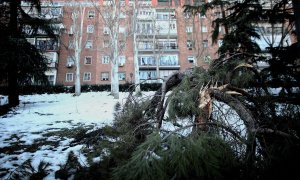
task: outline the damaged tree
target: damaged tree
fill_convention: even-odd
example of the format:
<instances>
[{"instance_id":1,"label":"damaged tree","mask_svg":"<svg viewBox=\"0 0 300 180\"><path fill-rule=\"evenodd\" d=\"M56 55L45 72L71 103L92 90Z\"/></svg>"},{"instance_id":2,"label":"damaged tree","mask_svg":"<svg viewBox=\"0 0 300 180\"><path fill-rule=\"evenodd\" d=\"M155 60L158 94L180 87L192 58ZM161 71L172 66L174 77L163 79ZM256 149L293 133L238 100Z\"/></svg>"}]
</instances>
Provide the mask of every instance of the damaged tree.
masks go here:
<instances>
[{"instance_id":1,"label":"damaged tree","mask_svg":"<svg viewBox=\"0 0 300 180\"><path fill-rule=\"evenodd\" d=\"M280 69L276 69L274 64L270 64L270 68L262 69L255 64L261 60L273 63L285 61L289 51L288 47L284 47L279 43L279 48L270 47L271 59L266 59L260 55L261 52L256 43L250 39L258 36L251 24L259 17L265 17L272 12L259 12L261 4L253 0L244 0L229 4L225 12L231 11L234 15L223 16L219 23L228 27L228 31L224 38L224 45L220 50L221 55L212 65L208 71L196 67L192 73L176 73L168 77L153 97L147 100L130 95L124 106L117 108L113 127L108 128L110 136L114 134L116 138L106 146L100 148L108 148L110 153L101 163L114 167L114 172L109 171L108 176L117 179L264 179L269 178L278 179L299 177L298 170L300 159L300 143L299 139L300 133L299 117L300 113L299 94L299 72L292 71L287 75L282 70L291 68L290 64L282 62ZM283 1L274 6L273 13L278 11L278 7L284 7L288 1ZM296 56L290 57L289 62L294 62ZM280 88L282 92L275 92L274 87ZM280 80L276 87L274 79ZM289 11L283 14L289 18ZM293 86L287 86L292 81ZM217 3L220 1L213 1L210 3Z\"/></svg>"}]
</instances>

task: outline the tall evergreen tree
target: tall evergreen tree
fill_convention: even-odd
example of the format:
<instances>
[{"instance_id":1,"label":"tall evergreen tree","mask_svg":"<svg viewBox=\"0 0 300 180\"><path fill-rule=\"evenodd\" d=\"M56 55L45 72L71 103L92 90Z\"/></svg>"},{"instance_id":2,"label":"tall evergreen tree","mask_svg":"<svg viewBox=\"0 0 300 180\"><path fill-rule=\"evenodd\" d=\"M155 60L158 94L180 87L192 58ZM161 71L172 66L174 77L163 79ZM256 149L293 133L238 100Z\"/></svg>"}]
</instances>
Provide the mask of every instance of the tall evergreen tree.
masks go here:
<instances>
[{"instance_id":1,"label":"tall evergreen tree","mask_svg":"<svg viewBox=\"0 0 300 180\"><path fill-rule=\"evenodd\" d=\"M42 56L38 50L32 45L26 41L26 35L23 30L25 26L32 28L33 35L36 34L39 29L43 30L48 33L50 37L55 37L52 26L50 21L44 20L37 17L33 17L29 15L22 9L21 4L21 0L7 1L9 0L3 0L0 5L3 10L3 13L0 18L1 22L1 40L0 47L1 51L0 54L3 73L1 78L3 78L2 80L6 81L8 85L8 93L9 106L12 107L19 105L19 84L29 82L28 80L34 77L36 81L37 80L46 80L44 73L47 68L47 63L46 58ZM26 1L32 5L32 10L36 9L39 14L41 9L39 0Z\"/></svg>"}]
</instances>

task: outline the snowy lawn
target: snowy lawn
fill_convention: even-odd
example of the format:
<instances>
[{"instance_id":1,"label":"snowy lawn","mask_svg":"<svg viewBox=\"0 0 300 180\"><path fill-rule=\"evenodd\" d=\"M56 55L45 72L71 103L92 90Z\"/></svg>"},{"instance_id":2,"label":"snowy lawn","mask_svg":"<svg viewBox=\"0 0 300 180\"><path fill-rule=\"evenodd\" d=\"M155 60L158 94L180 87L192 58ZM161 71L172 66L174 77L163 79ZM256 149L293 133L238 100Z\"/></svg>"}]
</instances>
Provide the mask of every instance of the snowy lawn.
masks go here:
<instances>
[{"instance_id":1,"label":"snowy lawn","mask_svg":"<svg viewBox=\"0 0 300 180\"><path fill-rule=\"evenodd\" d=\"M116 100L106 92L92 92L90 93L83 93L78 97L73 97L72 94L57 94L29 95L20 97L21 102L20 105L8 114L0 117L0 177L5 179L9 177L11 172L15 171L17 167L30 158L34 167L37 167L40 162L43 161L51 163L51 172L46 179L54 179L54 172L59 169L59 165L64 164L70 151L74 151L83 165L87 165L86 158L82 155L80 150L84 145L78 145L72 146L70 143L78 133L85 129L96 129L112 123L113 117L114 106L118 101L123 104L128 93L120 93L120 99Z\"/></svg>"}]
</instances>

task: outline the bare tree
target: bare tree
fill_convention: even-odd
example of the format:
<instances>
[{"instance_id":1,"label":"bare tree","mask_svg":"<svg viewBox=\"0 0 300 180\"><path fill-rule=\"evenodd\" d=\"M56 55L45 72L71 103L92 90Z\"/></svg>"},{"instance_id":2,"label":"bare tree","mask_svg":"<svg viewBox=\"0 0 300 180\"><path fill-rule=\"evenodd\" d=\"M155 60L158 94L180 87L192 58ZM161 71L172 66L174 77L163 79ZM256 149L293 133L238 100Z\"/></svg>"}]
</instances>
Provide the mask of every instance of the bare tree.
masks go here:
<instances>
[{"instance_id":1,"label":"bare tree","mask_svg":"<svg viewBox=\"0 0 300 180\"><path fill-rule=\"evenodd\" d=\"M86 15L87 9L87 7L92 7L92 4L89 3L85 1L86 2L78 2L74 0L70 2L66 4L66 5L70 7L70 16L72 24L71 25L69 31L70 36L71 48L73 49L70 53L76 69L75 78L75 95L78 96L81 94L81 80L80 73L81 75L80 66L80 61L83 49L86 47L88 40L92 37L90 37L89 33L84 33L85 28L84 27L84 19ZM88 29L91 28L91 31L94 31L94 25L91 27L87 27Z\"/></svg>"},{"instance_id":2,"label":"bare tree","mask_svg":"<svg viewBox=\"0 0 300 180\"><path fill-rule=\"evenodd\" d=\"M72 30L74 34L73 38L74 52L74 59L76 68L75 85L75 95L78 96L81 94L80 74L80 60L82 48L82 44L83 28L83 18L85 13L85 9L87 8L80 6L82 5L78 5L73 7L71 18L72 20Z\"/></svg>"},{"instance_id":3,"label":"bare tree","mask_svg":"<svg viewBox=\"0 0 300 180\"><path fill-rule=\"evenodd\" d=\"M138 51L137 34L137 23L138 9L136 8L137 2L136 0L135 2L133 12L134 13L132 17L133 17L133 28L132 28L134 32L133 33L133 42L134 50L133 48L134 58L134 76L135 88L135 92L138 93L141 91L140 86L139 68L138 57Z\"/></svg>"},{"instance_id":4,"label":"bare tree","mask_svg":"<svg viewBox=\"0 0 300 180\"><path fill-rule=\"evenodd\" d=\"M130 19L126 17L127 12L133 8L129 7L127 8L121 4L126 2L117 1L113 1L109 0L110 1L105 1L101 9L97 9L102 19L104 27L104 32L108 37L110 53L111 73L111 93L115 99L119 99L119 65L122 65L126 62L120 62L125 60L120 58L120 56L123 52L126 46L126 42L129 36L128 32L130 28ZM122 27L120 26L122 23Z\"/></svg>"}]
</instances>

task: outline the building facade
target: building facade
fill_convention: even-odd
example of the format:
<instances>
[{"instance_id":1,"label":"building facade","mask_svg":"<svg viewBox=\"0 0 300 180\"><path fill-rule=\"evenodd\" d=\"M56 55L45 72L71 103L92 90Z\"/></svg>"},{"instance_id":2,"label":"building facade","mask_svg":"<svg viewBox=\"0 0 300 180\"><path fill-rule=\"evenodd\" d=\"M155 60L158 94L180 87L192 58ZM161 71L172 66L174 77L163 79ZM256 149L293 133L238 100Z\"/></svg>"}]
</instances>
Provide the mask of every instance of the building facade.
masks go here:
<instances>
[{"instance_id":1,"label":"building facade","mask_svg":"<svg viewBox=\"0 0 300 180\"><path fill-rule=\"evenodd\" d=\"M28 35L27 41L34 45L44 53L42 53L48 60L48 69L45 73L48 78L48 80L51 85L55 85L57 80L58 68L59 55L60 49L60 45L59 41L49 37L45 31L38 29L34 36L32 36L32 29L24 27L23 31ZM49 20L51 19L53 24L52 24L55 29L54 33L55 33L58 37L64 28L64 25L62 24L63 18L63 9L62 5L53 3L43 2L41 8L41 13L36 12L36 10L32 8L30 4L25 1L22 1L22 8L24 12L31 16L37 17Z\"/></svg>"},{"instance_id":2,"label":"building facade","mask_svg":"<svg viewBox=\"0 0 300 180\"><path fill-rule=\"evenodd\" d=\"M75 72L77 67L74 59L77 41L75 37L81 32L80 51L80 76L82 85L89 84L110 84L111 76L111 55L113 50L112 46L113 40L111 35L118 32L118 42L119 80L120 84L128 82L133 84L135 76L139 76L140 80L147 83L160 82L170 74L177 71L184 71L195 66L200 66L207 69L211 60L217 56L216 52L218 48L218 44L212 44L210 36L212 31L211 22L215 16L214 12L205 16L194 16L184 13L183 5L194 3L191 1L175 0L169 1L161 0L146 0L132 1L128 0L112 1L99 0L95 1L71 1L53 0L52 4L53 8L60 8L60 15L63 28L57 48L54 52L48 52L53 56L49 57L55 62L55 67L51 72L47 72L50 80L54 79L54 84L58 84L70 86L75 84ZM120 10L117 15L118 21L118 30L111 29L109 22L112 22L112 13L111 9L115 4ZM139 74L134 74L134 56L137 56L138 62ZM77 19L74 23L74 14L76 14ZM43 5L47 5L46 1ZM134 48L136 44L137 49Z\"/></svg>"},{"instance_id":3,"label":"building facade","mask_svg":"<svg viewBox=\"0 0 300 180\"><path fill-rule=\"evenodd\" d=\"M39 48L45 50L45 56L49 57L49 65L50 69L46 73L51 84L57 84L69 86L74 85L75 81L76 69L80 69L80 79L82 85L103 84L111 84L112 58L117 54L118 68L118 77L120 84L127 83L134 83L135 76L139 77L140 81L148 83L161 82L168 76L173 73L179 71L183 72L196 66L206 69L210 66L211 60L217 57L217 51L222 42L222 36L225 30L221 26L219 30L219 39L216 43L212 43L211 35L213 30L212 23L215 19L222 16L221 10L216 9L207 11L205 15L194 15L184 12L184 5L199 5L210 0L88 0L54 0L50 1L42 1L42 17L50 19L56 19L56 26L60 27L60 38L58 43L42 35L28 40L33 43ZM270 36L269 41L276 44L279 39L277 36L281 36L278 28L260 22L257 28L258 32L262 32ZM257 39L259 46L263 49L269 45L262 40ZM79 58L79 64L75 64L77 55ZM287 40L280 42L286 42L290 40L287 35Z\"/></svg>"}]
</instances>

